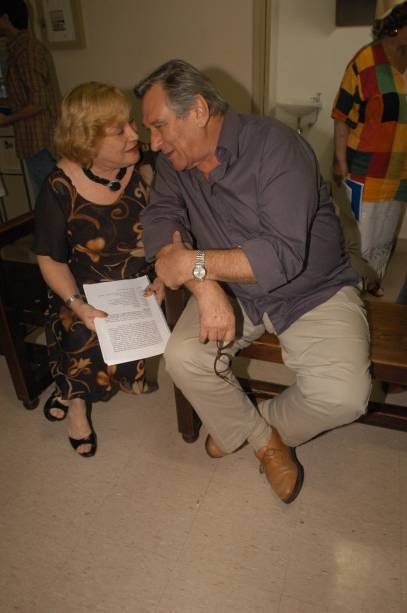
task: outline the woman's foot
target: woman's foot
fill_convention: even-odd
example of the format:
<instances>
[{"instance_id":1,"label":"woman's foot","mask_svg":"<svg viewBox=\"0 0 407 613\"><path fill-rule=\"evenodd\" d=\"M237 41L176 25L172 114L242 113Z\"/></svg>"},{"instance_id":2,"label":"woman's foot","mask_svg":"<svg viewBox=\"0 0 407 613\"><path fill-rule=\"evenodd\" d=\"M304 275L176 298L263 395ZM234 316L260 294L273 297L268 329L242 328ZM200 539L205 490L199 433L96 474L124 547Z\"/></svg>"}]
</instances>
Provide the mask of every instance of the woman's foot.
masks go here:
<instances>
[{"instance_id":1,"label":"woman's foot","mask_svg":"<svg viewBox=\"0 0 407 613\"><path fill-rule=\"evenodd\" d=\"M80 439L74 439L70 437L69 438L72 447L80 456L85 457L91 457L95 455L97 447L97 441L95 432L91 432L90 436ZM85 448L90 447L89 451L80 451L79 448Z\"/></svg>"},{"instance_id":2,"label":"woman's foot","mask_svg":"<svg viewBox=\"0 0 407 613\"><path fill-rule=\"evenodd\" d=\"M142 392L143 394L147 394L152 393L158 390L158 383L156 382L150 382L144 381L143 386Z\"/></svg>"},{"instance_id":3,"label":"woman's foot","mask_svg":"<svg viewBox=\"0 0 407 613\"><path fill-rule=\"evenodd\" d=\"M70 400L68 415L68 433L71 444L77 453L85 457L90 457L95 454L97 445L95 433L93 432L88 420L85 401L81 399L76 399L71 401Z\"/></svg>"},{"instance_id":4,"label":"woman's foot","mask_svg":"<svg viewBox=\"0 0 407 613\"><path fill-rule=\"evenodd\" d=\"M45 403L43 411L46 418L50 421L60 421L64 420L68 412L69 403L61 398L56 396L56 392L54 391Z\"/></svg>"}]
</instances>

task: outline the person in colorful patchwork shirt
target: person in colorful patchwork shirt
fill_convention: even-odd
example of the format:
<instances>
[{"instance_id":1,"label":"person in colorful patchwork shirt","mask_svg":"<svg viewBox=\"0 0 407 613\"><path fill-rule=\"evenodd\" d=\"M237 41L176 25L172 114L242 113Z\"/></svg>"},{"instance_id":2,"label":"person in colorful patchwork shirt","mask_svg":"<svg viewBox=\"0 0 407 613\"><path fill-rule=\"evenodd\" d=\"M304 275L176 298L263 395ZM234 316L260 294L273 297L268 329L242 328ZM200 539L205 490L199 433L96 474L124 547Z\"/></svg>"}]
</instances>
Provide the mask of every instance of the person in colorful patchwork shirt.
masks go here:
<instances>
[{"instance_id":1,"label":"person in colorful patchwork shirt","mask_svg":"<svg viewBox=\"0 0 407 613\"><path fill-rule=\"evenodd\" d=\"M359 226L361 255L367 262L374 275L364 278L365 289L377 297L384 294L381 284L394 244L407 197L407 2L403 0L377 0L376 19L373 25L373 42L360 49L347 66L332 111L335 122L335 147L333 171L334 179L338 186L345 180L349 180L352 196L352 208ZM355 200L354 189L359 190L360 197Z\"/></svg>"}]
</instances>

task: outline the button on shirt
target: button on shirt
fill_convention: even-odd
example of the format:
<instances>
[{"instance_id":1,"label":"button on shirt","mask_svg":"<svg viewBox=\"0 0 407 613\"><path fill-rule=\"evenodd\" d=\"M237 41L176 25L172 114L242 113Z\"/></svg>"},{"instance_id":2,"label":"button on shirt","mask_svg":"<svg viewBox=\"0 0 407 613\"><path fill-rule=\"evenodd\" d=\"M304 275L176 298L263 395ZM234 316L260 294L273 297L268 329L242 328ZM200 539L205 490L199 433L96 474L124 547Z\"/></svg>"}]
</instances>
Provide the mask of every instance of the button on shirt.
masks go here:
<instances>
[{"instance_id":1,"label":"button on shirt","mask_svg":"<svg viewBox=\"0 0 407 613\"><path fill-rule=\"evenodd\" d=\"M200 249L222 249L241 248L249 259L257 283L226 283L222 284L240 300L253 323L261 323L263 314L268 314L278 335L303 314L327 300L345 285L354 285L359 281L344 252L341 230L327 188L320 175L317 161L311 148L299 135L272 118L245 116L229 111L225 114L216 153L219 164L206 179L198 168L177 172L163 154L159 156L149 204L142 214L146 258L151 261L162 246L171 242L174 230L180 230L185 241Z\"/></svg>"}]
</instances>

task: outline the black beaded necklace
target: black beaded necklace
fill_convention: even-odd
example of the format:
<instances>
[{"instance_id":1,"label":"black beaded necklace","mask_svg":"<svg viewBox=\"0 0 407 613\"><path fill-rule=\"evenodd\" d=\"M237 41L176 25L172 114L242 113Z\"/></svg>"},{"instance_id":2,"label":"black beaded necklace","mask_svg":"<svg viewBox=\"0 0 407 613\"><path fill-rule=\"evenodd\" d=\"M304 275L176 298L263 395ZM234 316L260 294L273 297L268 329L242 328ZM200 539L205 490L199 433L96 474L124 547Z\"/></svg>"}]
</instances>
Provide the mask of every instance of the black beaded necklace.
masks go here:
<instances>
[{"instance_id":1,"label":"black beaded necklace","mask_svg":"<svg viewBox=\"0 0 407 613\"><path fill-rule=\"evenodd\" d=\"M89 179L95 182L106 186L112 191L117 191L122 187L120 182L126 173L127 167L121 167L114 180L109 180L105 178L96 175L88 168L82 168L83 172Z\"/></svg>"}]
</instances>

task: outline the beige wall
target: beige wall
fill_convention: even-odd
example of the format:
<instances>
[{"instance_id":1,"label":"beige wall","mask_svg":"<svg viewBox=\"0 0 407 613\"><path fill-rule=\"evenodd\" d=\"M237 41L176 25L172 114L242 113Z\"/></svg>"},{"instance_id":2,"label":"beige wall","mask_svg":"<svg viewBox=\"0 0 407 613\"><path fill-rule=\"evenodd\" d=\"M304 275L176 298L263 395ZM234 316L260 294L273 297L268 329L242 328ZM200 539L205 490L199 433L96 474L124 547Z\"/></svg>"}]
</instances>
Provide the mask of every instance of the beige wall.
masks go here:
<instances>
[{"instance_id":1,"label":"beige wall","mask_svg":"<svg viewBox=\"0 0 407 613\"><path fill-rule=\"evenodd\" d=\"M323 106L316 125L303 133L316 151L324 177L331 179L331 166L333 150L333 122L330 116L330 110L346 65L357 50L370 41L370 27L335 27L335 0L272 0L273 8L274 31L278 34L272 42L272 53L274 53L274 68L270 77L270 100L276 101L294 97L308 99L320 91ZM295 120L274 107L270 110L280 119L294 126ZM407 239L407 214L399 236Z\"/></svg>"},{"instance_id":2,"label":"beige wall","mask_svg":"<svg viewBox=\"0 0 407 613\"><path fill-rule=\"evenodd\" d=\"M340 81L346 65L354 52L370 40L370 27L358 27L336 28L335 23L335 0L277 0L272 0L277 4L278 36L277 50L278 58L272 85L275 89L275 97L276 101L294 97L307 99L321 91L322 108L316 125L304 134L313 146L319 158L324 174L328 177L332 155L332 133L333 123L330 117L330 110ZM282 111L276 111L279 118L289 121Z\"/></svg>"},{"instance_id":3,"label":"beige wall","mask_svg":"<svg viewBox=\"0 0 407 613\"><path fill-rule=\"evenodd\" d=\"M221 88L233 107L244 112L249 112L251 107L250 92L252 88L252 0L207 0L203 3L197 0L81 0L86 42L86 48L75 50L58 50L52 52L63 91L85 80L98 80L110 82L130 90L142 76L170 58L180 57L205 70Z\"/></svg>"},{"instance_id":4,"label":"beige wall","mask_svg":"<svg viewBox=\"0 0 407 613\"><path fill-rule=\"evenodd\" d=\"M253 87L253 3L265 3L265 0L118 0L81 0L86 42L86 49L52 51L63 92L80 82L93 79L111 82L130 91L140 77L171 57L181 57L207 72L224 93L233 108L242 112L250 112ZM329 179L332 154L332 123L330 109L344 69L352 54L370 39L370 27L335 28L335 0L268 0L271 6L270 27L269 89L267 99L271 102L269 111L293 126L296 121L274 108L276 101L294 97L307 99L321 91L323 108L316 125L304 133L317 153L324 175ZM400 235L407 238L407 215Z\"/></svg>"}]
</instances>

